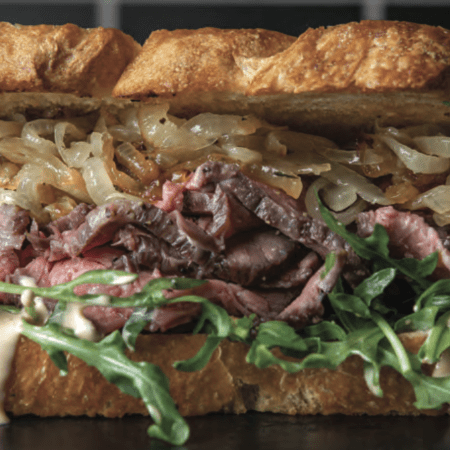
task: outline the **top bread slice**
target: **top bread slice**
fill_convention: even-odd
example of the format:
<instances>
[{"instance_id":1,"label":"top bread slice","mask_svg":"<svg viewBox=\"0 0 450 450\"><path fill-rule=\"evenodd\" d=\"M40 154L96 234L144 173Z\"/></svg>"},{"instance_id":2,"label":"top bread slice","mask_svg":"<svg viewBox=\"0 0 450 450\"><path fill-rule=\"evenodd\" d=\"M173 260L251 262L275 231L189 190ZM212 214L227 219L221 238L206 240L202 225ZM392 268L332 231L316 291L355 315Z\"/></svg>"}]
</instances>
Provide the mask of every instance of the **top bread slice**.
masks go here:
<instances>
[{"instance_id":1,"label":"top bread slice","mask_svg":"<svg viewBox=\"0 0 450 450\"><path fill-rule=\"evenodd\" d=\"M363 21L326 28L310 29L297 39L292 37L263 30L219 30L211 28L196 30L157 31L151 34L138 57L127 67L113 91L113 96L155 102L170 102L172 114L190 117L201 112L255 114L277 124L291 126L301 131L327 135L336 139L342 138L350 132L365 129L378 118L395 126L407 125L421 122L424 116L439 124L450 124L449 109L441 102L448 98L450 75L450 31L441 28L402 22L380 21Z\"/></svg>"},{"instance_id":2,"label":"top bread slice","mask_svg":"<svg viewBox=\"0 0 450 450\"><path fill-rule=\"evenodd\" d=\"M110 95L111 91L127 65L131 62L140 50L140 45L131 37L118 30L100 28L82 29L72 23L61 26L42 25L36 26L21 26L2 22L0 26L0 92L52 92L73 94L79 96L94 96L98 97Z\"/></svg>"}]
</instances>

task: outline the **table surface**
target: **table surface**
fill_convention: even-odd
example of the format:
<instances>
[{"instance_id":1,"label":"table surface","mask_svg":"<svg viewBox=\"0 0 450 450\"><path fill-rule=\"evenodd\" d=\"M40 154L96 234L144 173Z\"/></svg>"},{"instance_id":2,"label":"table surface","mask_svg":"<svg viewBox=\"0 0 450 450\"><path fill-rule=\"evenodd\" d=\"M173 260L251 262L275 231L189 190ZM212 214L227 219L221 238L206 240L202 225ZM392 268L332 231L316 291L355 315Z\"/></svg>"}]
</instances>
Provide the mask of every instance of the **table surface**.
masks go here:
<instances>
[{"instance_id":1,"label":"table surface","mask_svg":"<svg viewBox=\"0 0 450 450\"><path fill-rule=\"evenodd\" d=\"M325 450L425 450L450 450L450 417L375 417L317 416L295 417L264 413L249 413L240 416L222 415L217 414L187 419L191 429L191 437L184 446L176 447L148 438L146 431L151 419L139 417L126 417L122 419L86 418L46 418L22 417L14 419L10 425L0 427L0 449L5 450L79 450L142 450L146 449L157 450L177 449L182 450L216 450L257 449L266 450L302 449Z\"/></svg>"}]
</instances>

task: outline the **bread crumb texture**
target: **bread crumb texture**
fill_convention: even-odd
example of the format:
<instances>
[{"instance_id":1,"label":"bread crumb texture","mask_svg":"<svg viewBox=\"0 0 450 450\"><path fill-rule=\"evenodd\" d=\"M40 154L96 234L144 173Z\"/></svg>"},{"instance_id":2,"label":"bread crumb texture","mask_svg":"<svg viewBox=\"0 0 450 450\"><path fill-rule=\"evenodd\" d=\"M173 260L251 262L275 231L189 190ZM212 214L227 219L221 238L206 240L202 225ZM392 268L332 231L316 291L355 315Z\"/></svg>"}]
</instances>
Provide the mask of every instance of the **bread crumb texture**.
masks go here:
<instances>
[{"instance_id":1,"label":"bread crumb texture","mask_svg":"<svg viewBox=\"0 0 450 450\"><path fill-rule=\"evenodd\" d=\"M412 387L399 373L384 367L381 372L381 384L385 395L381 398L373 395L366 386L363 375L363 360L357 356L350 357L335 370L323 369L306 369L296 374L288 374L276 365L262 370L244 362L248 348L245 344L223 341L203 370L190 373L177 371L172 366L175 361L188 359L198 351L205 341L205 335L172 335L156 334L138 337L136 353L128 353L134 361L147 361L159 365L170 381L170 392L181 414L185 416L203 415L212 412L243 413L248 410L265 411L288 414L406 414L411 415L424 413L432 415L441 414L446 411L418 411L413 404L415 399ZM95 368L89 366L75 357L68 356L69 374L63 378L41 346L21 336L11 373L6 386L5 409L14 415L32 414L43 416L79 415L117 417L127 414L148 414L142 401L122 393L118 388L108 383ZM417 350L419 344L413 343L413 347ZM420 345L425 338L419 338Z\"/></svg>"},{"instance_id":2,"label":"bread crumb texture","mask_svg":"<svg viewBox=\"0 0 450 450\"><path fill-rule=\"evenodd\" d=\"M169 97L183 93L206 92L232 92L249 96L308 93L358 93L375 92L382 93L401 90L424 91L447 88L449 79L448 70L450 58L450 32L442 28L404 22L382 21L363 21L325 28L309 29L298 38L264 30L223 30L208 28L197 30L156 31L151 34L137 59L128 66L113 92L115 96L140 99L155 96Z\"/></svg>"},{"instance_id":3,"label":"bread crumb texture","mask_svg":"<svg viewBox=\"0 0 450 450\"><path fill-rule=\"evenodd\" d=\"M69 93L81 96L99 96L110 95L114 86L125 68L139 52L141 46L129 36L118 30L101 28L82 29L72 23L61 26L42 25L34 26L23 26L0 22L0 92L48 92Z\"/></svg>"}]
</instances>

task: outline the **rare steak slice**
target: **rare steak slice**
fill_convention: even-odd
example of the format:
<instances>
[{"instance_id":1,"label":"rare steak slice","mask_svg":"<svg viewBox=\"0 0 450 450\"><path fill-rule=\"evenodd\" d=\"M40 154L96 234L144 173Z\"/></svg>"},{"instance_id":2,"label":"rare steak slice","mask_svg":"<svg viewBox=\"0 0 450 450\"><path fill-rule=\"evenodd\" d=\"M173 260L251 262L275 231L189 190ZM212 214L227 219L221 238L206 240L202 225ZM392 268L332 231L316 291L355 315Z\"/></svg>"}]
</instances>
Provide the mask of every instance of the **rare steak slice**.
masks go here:
<instances>
[{"instance_id":1,"label":"rare steak slice","mask_svg":"<svg viewBox=\"0 0 450 450\"><path fill-rule=\"evenodd\" d=\"M358 234L364 238L372 234L376 223L383 225L387 232L390 242L390 250L393 256L397 258L411 258L422 259L427 256L436 251L439 253L439 261L433 275L439 278L450 278L450 251L444 247L439 234L434 228L427 224L422 217L414 213L399 211L390 206L376 209L376 210L360 213L358 217Z\"/></svg>"}]
</instances>

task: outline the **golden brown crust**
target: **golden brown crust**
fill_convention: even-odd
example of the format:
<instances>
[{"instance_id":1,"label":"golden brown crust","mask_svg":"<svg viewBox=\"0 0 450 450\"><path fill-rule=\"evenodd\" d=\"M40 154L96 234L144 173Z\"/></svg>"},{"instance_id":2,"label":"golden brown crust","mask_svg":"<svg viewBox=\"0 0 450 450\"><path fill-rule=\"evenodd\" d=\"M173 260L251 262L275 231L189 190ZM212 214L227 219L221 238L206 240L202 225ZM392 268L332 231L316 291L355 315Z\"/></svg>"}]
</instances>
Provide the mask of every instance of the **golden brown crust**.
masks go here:
<instances>
[{"instance_id":1,"label":"golden brown crust","mask_svg":"<svg viewBox=\"0 0 450 450\"><path fill-rule=\"evenodd\" d=\"M119 30L102 28L82 29L72 24L60 26L43 25L33 26L15 26L8 23L0 23L0 92L50 92L69 93L81 96L97 96L110 95L113 87L126 67L136 55L140 48L139 44Z\"/></svg>"},{"instance_id":2,"label":"golden brown crust","mask_svg":"<svg viewBox=\"0 0 450 450\"><path fill-rule=\"evenodd\" d=\"M309 29L296 40L290 37L261 30L219 30L210 28L197 30L158 31L151 34L138 58L126 70L114 90L114 96L140 99L150 96L177 95L198 92L229 92L251 96L283 94L345 92L390 92L395 90L422 91L448 88L450 55L450 31L441 28L402 22L378 21L364 21L326 28Z\"/></svg>"},{"instance_id":3,"label":"golden brown crust","mask_svg":"<svg viewBox=\"0 0 450 450\"><path fill-rule=\"evenodd\" d=\"M186 359L194 355L204 342L204 335L156 335L139 336L136 354L131 355L132 360L157 363L170 379L170 392L183 416L203 415L212 412L244 413L248 410L267 411L288 414L409 414L441 414L446 411L418 410L413 406L415 399L411 385L398 373L388 367L381 370L381 385L384 391L384 398L378 398L369 391L363 377L363 361L357 356L350 357L335 371L327 369L306 369L296 374L288 374L276 365L263 370L244 362L248 347L244 344L224 341L203 370L190 373L180 372L171 367L174 361ZM106 382L96 369L88 366L73 356L69 356L69 376L61 377L46 353L37 344L22 336L18 346L14 363L6 388L5 409L14 415L33 414L43 416L78 415L120 417L126 414L148 414L141 401L122 393L115 387ZM407 348L416 352L426 335L415 335L403 340Z\"/></svg>"},{"instance_id":4,"label":"golden brown crust","mask_svg":"<svg viewBox=\"0 0 450 450\"><path fill-rule=\"evenodd\" d=\"M152 33L135 61L128 67L114 91L113 96L139 98L157 95L169 96L183 92L212 91L244 92L251 79L258 60L262 60L286 49L294 42L295 38L281 33L259 29L251 30L226 30L211 28L197 30L177 30L173 31L161 30Z\"/></svg>"},{"instance_id":5,"label":"golden brown crust","mask_svg":"<svg viewBox=\"0 0 450 450\"><path fill-rule=\"evenodd\" d=\"M405 90L422 92L447 87L449 77L447 72L450 62L450 31L441 28L404 22L376 21L364 21L327 28L309 29L286 51L273 57L261 68L253 79L246 93L250 95L285 93L319 92L323 93L334 92L385 92Z\"/></svg>"}]
</instances>

